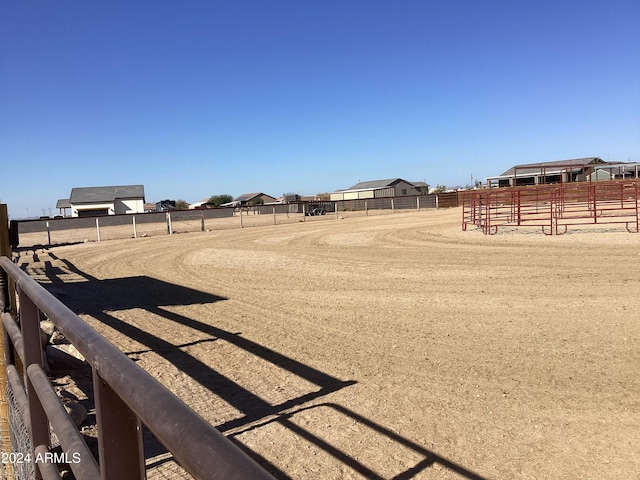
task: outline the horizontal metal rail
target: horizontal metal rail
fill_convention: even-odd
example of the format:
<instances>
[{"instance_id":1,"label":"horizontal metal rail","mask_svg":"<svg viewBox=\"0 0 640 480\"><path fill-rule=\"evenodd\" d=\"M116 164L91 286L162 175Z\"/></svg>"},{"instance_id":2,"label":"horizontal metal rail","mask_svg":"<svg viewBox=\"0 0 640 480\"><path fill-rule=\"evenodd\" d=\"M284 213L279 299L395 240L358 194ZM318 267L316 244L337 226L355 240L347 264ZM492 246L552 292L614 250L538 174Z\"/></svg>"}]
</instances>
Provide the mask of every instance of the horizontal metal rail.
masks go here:
<instances>
[{"instance_id":1,"label":"horizontal metal rail","mask_svg":"<svg viewBox=\"0 0 640 480\"><path fill-rule=\"evenodd\" d=\"M10 313L2 313L2 322L6 332L9 336L12 343L20 358L24 358L24 350L22 334L19 327L14 320Z\"/></svg>"},{"instance_id":2,"label":"horizontal metal rail","mask_svg":"<svg viewBox=\"0 0 640 480\"><path fill-rule=\"evenodd\" d=\"M0 268L12 278L19 294L20 312L20 329L9 313L3 314L3 323L13 345L5 345L6 350L16 347L25 367L25 383L29 407L28 412L32 444L37 446L46 443L40 441L43 435L42 415L38 412L41 408L45 412L46 438L50 421L63 447L82 450L66 432L68 424L60 419L60 402L52 389L48 391L44 384L46 376L42 370L42 352L33 352L34 338L26 338L36 332L40 350L39 319L41 311L81 353L93 370L99 435L100 478L144 478L144 470L134 468L137 461L143 461L140 426L141 421L173 455L177 462L195 478L253 479L272 478L264 469L156 380L138 366L7 258L0 256ZM124 423L118 415L127 415L127 409L139 422L128 429L129 438L119 437L109 425ZM91 465L92 459L83 459L83 478L98 478L98 474ZM125 457L133 458L126 467L119 466ZM136 444L139 451L131 453L131 446ZM1 305L6 312L8 305ZM123 458L111 458L117 454Z\"/></svg>"}]
</instances>

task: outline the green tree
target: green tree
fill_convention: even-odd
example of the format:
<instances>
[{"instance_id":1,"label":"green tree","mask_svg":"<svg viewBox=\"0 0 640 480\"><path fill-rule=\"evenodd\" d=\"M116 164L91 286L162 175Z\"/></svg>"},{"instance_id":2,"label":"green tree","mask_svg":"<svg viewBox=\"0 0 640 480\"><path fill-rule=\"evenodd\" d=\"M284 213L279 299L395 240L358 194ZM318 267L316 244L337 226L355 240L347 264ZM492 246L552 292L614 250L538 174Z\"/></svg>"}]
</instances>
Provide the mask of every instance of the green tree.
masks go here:
<instances>
[{"instance_id":1,"label":"green tree","mask_svg":"<svg viewBox=\"0 0 640 480\"><path fill-rule=\"evenodd\" d=\"M184 210L188 209L189 205L185 200L181 199L180 199L176 201L176 209L180 210Z\"/></svg>"},{"instance_id":2,"label":"green tree","mask_svg":"<svg viewBox=\"0 0 640 480\"><path fill-rule=\"evenodd\" d=\"M221 194L217 195L212 195L209 199L207 203L216 207L229 202L233 201L233 197L231 195L227 194Z\"/></svg>"},{"instance_id":3,"label":"green tree","mask_svg":"<svg viewBox=\"0 0 640 480\"><path fill-rule=\"evenodd\" d=\"M447 189L445 185L437 185L432 191L433 194L437 194L446 192Z\"/></svg>"},{"instance_id":4,"label":"green tree","mask_svg":"<svg viewBox=\"0 0 640 480\"><path fill-rule=\"evenodd\" d=\"M253 199L252 199L250 203L251 206L255 206L264 204L264 199L261 197L257 197Z\"/></svg>"},{"instance_id":5,"label":"green tree","mask_svg":"<svg viewBox=\"0 0 640 480\"><path fill-rule=\"evenodd\" d=\"M286 202L296 202L300 201L300 197L301 198L299 194L292 192L286 192L288 193L284 193L283 196L285 198Z\"/></svg>"}]
</instances>

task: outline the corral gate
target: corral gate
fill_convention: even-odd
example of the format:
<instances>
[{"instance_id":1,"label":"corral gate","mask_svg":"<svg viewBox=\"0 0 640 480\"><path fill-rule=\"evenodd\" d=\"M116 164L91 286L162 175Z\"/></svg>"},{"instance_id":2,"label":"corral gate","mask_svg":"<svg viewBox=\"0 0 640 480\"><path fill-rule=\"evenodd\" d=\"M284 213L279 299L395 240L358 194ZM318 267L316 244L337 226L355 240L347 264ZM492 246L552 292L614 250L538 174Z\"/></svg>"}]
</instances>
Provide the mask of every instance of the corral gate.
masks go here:
<instances>
[{"instance_id":1,"label":"corral gate","mask_svg":"<svg viewBox=\"0 0 640 480\"><path fill-rule=\"evenodd\" d=\"M482 229L483 233L491 235L496 234L499 227L539 227L547 235L560 235L566 233L569 226L623 224L630 233L637 233L639 229L639 203L640 181L634 179L609 181L567 183L559 184L487 189L465 192L463 199L462 229L465 230L472 225Z\"/></svg>"}]
</instances>

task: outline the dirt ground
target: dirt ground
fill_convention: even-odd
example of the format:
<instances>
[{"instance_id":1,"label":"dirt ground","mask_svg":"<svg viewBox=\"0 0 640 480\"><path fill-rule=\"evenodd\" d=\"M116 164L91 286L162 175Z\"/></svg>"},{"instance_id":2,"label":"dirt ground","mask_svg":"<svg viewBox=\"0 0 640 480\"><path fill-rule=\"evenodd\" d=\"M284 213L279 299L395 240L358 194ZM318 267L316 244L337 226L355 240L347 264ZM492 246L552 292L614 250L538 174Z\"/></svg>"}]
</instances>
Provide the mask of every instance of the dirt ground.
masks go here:
<instances>
[{"instance_id":1,"label":"dirt ground","mask_svg":"<svg viewBox=\"0 0 640 480\"><path fill-rule=\"evenodd\" d=\"M350 214L309 222L89 243L21 251L20 262L72 309L279 478L307 479L410 478L640 479L640 236L620 229L585 228L552 238L536 230L504 230L493 236L462 230L460 208L369 216ZM179 467L160 448L148 451L149 478L180 478Z\"/></svg>"}]
</instances>

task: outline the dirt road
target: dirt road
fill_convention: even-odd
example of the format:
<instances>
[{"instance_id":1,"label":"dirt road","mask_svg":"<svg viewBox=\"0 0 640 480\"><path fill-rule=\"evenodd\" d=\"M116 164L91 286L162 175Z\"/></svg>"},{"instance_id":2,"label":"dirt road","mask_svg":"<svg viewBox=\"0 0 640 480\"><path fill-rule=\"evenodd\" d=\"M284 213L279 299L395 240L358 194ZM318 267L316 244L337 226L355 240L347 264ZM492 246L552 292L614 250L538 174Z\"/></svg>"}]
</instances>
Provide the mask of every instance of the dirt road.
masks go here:
<instances>
[{"instance_id":1,"label":"dirt road","mask_svg":"<svg viewBox=\"0 0 640 480\"><path fill-rule=\"evenodd\" d=\"M461 210L451 209L337 219L313 222L63 246L21 256L37 279L56 288L60 298L156 378L281 478L308 479L375 478L579 478L640 479L640 234L588 229L550 238L537 231L503 232L489 238L476 231L460 231ZM150 478L178 476L177 467L161 451L149 452Z\"/></svg>"}]
</instances>

